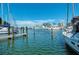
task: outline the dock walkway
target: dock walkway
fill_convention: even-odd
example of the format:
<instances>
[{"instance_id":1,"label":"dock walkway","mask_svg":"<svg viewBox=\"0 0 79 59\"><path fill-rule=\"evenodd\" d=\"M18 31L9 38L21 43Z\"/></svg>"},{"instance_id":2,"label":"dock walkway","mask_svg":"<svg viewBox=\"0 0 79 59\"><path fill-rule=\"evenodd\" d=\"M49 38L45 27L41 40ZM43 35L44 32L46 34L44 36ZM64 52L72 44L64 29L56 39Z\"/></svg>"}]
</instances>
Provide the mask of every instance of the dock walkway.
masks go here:
<instances>
[{"instance_id":1,"label":"dock walkway","mask_svg":"<svg viewBox=\"0 0 79 59\"><path fill-rule=\"evenodd\" d=\"M13 37L12 33L11 35L2 35L0 36L0 40L9 38L13 38ZM24 33L20 33L22 34L15 34L14 37L15 37L24 36L22 35L26 36L28 34Z\"/></svg>"}]
</instances>

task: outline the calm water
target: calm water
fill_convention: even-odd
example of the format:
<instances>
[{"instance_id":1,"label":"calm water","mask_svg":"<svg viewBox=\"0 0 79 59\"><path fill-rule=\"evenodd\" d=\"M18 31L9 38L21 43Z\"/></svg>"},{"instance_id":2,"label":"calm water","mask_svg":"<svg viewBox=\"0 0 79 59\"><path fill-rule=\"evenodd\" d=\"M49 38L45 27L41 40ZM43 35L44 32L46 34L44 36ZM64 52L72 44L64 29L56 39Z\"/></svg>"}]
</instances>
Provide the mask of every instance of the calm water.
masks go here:
<instances>
[{"instance_id":1,"label":"calm water","mask_svg":"<svg viewBox=\"0 0 79 59\"><path fill-rule=\"evenodd\" d=\"M52 31L48 30L41 29L35 30L30 30L32 29L28 30L28 36L26 37L22 37L24 36L12 39L0 40L0 54L10 54L8 55L13 54L21 54L25 55L23 54L32 55L63 55L72 54L76 54L73 52L72 51L69 47L66 46L63 35L62 34L62 30L50 32Z\"/></svg>"}]
</instances>

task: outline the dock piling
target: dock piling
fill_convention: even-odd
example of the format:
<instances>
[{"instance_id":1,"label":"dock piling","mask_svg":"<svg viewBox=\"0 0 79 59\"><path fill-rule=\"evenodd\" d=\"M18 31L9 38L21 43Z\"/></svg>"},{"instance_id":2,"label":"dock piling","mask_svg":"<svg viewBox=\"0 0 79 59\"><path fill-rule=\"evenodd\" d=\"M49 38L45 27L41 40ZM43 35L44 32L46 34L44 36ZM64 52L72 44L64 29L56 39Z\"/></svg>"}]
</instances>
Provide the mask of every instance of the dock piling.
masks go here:
<instances>
[{"instance_id":1,"label":"dock piling","mask_svg":"<svg viewBox=\"0 0 79 59\"><path fill-rule=\"evenodd\" d=\"M26 25L26 34L28 31L28 29Z\"/></svg>"},{"instance_id":2,"label":"dock piling","mask_svg":"<svg viewBox=\"0 0 79 59\"><path fill-rule=\"evenodd\" d=\"M8 28L8 36L10 36L10 25ZM10 39L10 37L7 38Z\"/></svg>"}]
</instances>

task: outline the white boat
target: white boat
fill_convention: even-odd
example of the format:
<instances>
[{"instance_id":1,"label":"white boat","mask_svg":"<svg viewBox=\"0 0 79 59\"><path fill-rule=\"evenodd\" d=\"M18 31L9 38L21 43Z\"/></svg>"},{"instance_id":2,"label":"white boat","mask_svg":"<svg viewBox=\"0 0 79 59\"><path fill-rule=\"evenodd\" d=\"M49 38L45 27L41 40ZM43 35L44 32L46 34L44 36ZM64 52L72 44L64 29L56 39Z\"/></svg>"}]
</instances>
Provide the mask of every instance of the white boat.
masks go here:
<instances>
[{"instance_id":1,"label":"white boat","mask_svg":"<svg viewBox=\"0 0 79 59\"><path fill-rule=\"evenodd\" d=\"M0 35L3 34L8 34L8 26L9 28L11 24L10 23L12 22L5 21L2 19L4 19L3 14L4 10L3 5L3 3L1 3L1 16L3 17L0 17ZM10 11L9 4L7 4L8 12L8 17L9 21L10 21ZM14 32L17 33L18 32L16 28L14 28ZM12 33L12 29L10 29L10 33ZM6 24L5 25L5 23L6 23Z\"/></svg>"},{"instance_id":2,"label":"white boat","mask_svg":"<svg viewBox=\"0 0 79 59\"><path fill-rule=\"evenodd\" d=\"M55 26L50 29L56 30L60 30L61 28L62 27Z\"/></svg>"},{"instance_id":3,"label":"white boat","mask_svg":"<svg viewBox=\"0 0 79 59\"><path fill-rule=\"evenodd\" d=\"M67 26L64 32L63 31L64 40L65 38L65 43L72 48L75 52L79 54L79 16L74 16L74 3L72 6L72 16L71 25L68 25L68 18L67 19ZM69 18L68 11L69 13L68 9L69 11L69 5L67 3L68 8L67 9L67 18L68 16Z\"/></svg>"},{"instance_id":4,"label":"white boat","mask_svg":"<svg viewBox=\"0 0 79 59\"><path fill-rule=\"evenodd\" d=\"M6 28L1 28L0 30L0 34L7 34L8 33L8 29Z\"/></svg>"},{"instance_id":5,"label":"white boat","mask_svg":"<svg viewBox=\"0 0 79 59\"><path fill-rule=\"evenodd\" d=\"M2 27L0 30L0 35L4 34L8 34L8 27ZM18 32L17 28L14 28L14 33L18 33ZM12 29L10 29L10 33L12 33Z\"/></svg>"},{"instance_id":6,"label":"white boat","mask_svg":"<svg viewBox=\"0 0 79 59\"><path fill-rule=\"evenodd\" d=\"M63 32L64 38L65 39L65 43L70 46L73 50L79 54L79 33L76 34L73 36L73 33L67 33L67 32ZM72 37L73 36L73 37Z\"/></svg>"},{"instance_id":7,"label":"white boat","mask_svg":"<svg viewBox=\"0 0 79 59\"><path fill-rule=\"evenodd\" d=\"M73 19L74 23L73 22L73 26L67 27L67 28L63 33L65 41L65 43L71 47L75 52L79 54L79 15L78 17L74 17ZM74 20L75 20L76 21L74 21Z\"/></svg>"},{"instance_id":8,"label":"white boat","mask_svg":"<svg viewBox=\"0 0 79 59\"><path fill-rule=\"evenodd\" d=\"M64 38L67 45L69 45L74 51L79 54L79 33L75 34L74 37L72 33L63 32ZM73 36L73 37L72 36Z\"/></svg>"}]
</instances>

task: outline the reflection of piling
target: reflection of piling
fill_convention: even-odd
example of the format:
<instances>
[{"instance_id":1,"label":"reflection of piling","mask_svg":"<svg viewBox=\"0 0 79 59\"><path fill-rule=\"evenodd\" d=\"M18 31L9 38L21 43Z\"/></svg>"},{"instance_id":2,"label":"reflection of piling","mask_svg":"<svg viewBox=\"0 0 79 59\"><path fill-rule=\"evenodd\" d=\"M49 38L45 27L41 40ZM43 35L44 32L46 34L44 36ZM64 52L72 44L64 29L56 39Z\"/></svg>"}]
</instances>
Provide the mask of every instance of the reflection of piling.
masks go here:
<instances>
[{"instance_id":1,"label":"reflection of piling","mask_svg":"<svg viewBox=\"0 0 79 59\"><path fill-rule=\"evenodd\" d=\"M12 37L14 40L14 27L12 27Z\"/></svg>"},{"instance_id":2,"label":"reflection of piling","mask_svg":"<svg viewBox=\"0 0 79 59\"><path fill-rule=\"evenodd\" d=\"M51 27L51 39L53 39L53 29Z\"/></svg>"},{"instance_id":3,"label":"reflection of piling","mask_svg":"<svg viewBox=\"0 0 79 59\"><path fill-rule=\"evenodd\" d=\"M14 38L12 38L12 48L14 48Z\"/></svg>"},{"instance_id":4,"label":"reflection of piling","mask_svg":"<svg viewBox=\"0 0 79 59\"><path fill-rule=\"evenodd\" d=\"M8 38L8 48L10 48L10 38Z\"/></svg>"},{"instance_id":5,"label":"reflection of piling","mask_svg":"<svg viewBox=\"0 0 79 59\"><path fill-rule=\"evenodd\" d=\"M28 48L29 48L28 40L28 36L26 37L27 36L23 36L23 38L25 43L25 47Z\"/></svg>"},{"instance_id":6,"label":"reflection of piling","mask_svg":"<svg viewBox=\"0 0 79 59\"><path fill-rule=\"evenodd\" d=\"M34 40L35 38L35 27L33 28L34 30Z\"/></svg>"}]
</instances>

